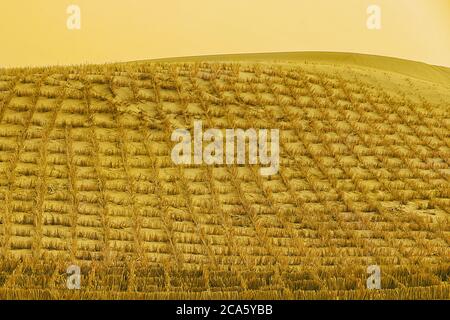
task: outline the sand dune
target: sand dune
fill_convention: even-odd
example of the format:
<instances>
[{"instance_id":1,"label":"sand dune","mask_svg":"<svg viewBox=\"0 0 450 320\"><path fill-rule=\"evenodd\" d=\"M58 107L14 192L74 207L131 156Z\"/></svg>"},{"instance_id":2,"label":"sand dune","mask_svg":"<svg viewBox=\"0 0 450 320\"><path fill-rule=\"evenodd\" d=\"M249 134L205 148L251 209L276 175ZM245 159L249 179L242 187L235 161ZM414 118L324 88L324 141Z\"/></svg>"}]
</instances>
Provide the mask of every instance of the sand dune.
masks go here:
<instances>
[{"instance_id":1,"label":"sand dune","mask_svg":"<svg viewBox=\"0 0 450 320\"><path fill-rule=\"evenodd\" d=\"M282 53L180 58L109 65L0 70L0 298L155 298L292 298L296 299L429 298L449 298L450 263L450 69L387 57L333 53ZM195 120L202 120L204 128L263 128L280 129L280 166L276 175L265 177L258 174L260 165L175 165L171 159L171 133L178 128L191 128ZM81 290L68 290L66 269L71 265L82 267ZM367 266L378 265L381 270L381 290L367 290Z\"/></svg>"}]
</instances>

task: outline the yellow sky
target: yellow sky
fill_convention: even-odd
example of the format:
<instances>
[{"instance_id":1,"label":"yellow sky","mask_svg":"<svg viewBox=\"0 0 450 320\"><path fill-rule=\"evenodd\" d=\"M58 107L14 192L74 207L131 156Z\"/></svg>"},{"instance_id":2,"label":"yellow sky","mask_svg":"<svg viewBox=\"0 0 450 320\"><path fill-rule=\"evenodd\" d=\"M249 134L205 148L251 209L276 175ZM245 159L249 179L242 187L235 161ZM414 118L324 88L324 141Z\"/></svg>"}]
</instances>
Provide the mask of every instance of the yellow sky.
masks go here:
<instances>
[{"instance_id":1,"label":"yellow sky","mask_svg":"<svg viewBox=\"0 0 450 320\"><path fill-rule=\"evenodd\" d=\"M17 66L112 62L180 56L215 54L292 51L334 51L367 53L398 57L450 67L450 0L129 0L125 1L113 0L1 0L0 5L0 66ZM366 29L366 10L369 4L379 4L382 10L382 30ZM81 30L68 30L66 26L67 15L66 10L69 4L77 4L81 10Z\"/></svg>"}]
</instances>

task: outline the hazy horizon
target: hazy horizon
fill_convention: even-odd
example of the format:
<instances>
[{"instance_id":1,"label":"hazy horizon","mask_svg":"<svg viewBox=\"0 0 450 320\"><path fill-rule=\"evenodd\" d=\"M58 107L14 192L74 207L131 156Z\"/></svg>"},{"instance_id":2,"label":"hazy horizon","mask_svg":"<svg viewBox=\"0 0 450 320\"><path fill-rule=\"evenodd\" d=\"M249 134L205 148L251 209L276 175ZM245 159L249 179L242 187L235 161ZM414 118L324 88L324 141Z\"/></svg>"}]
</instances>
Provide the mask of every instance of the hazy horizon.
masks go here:
<instances>
[{"instance_id":1,"label":"hazy horizon","mask_svg":"<svg viewBox=\"0 0 450 320\"><path fill-rule=\"evenodd\" d=\"M314 51L331 52L349 52L393 57L450 67L450 0L347 0L339 2L326 0L305 1L285 0L253 0L249 1L223 0L193 0L188 2L179 0L161 1L157 3L140 0L112 3L105 0L51 0L29 1L21 0L0 4L0 34L2 41L2 50L0 54L0 66L7 67L101 63L168 58L174 57L253 53ZM373 3L381 7L382 30L370 30L366 27L367 7ZM72 3L81 8L81 30L69 30L66 26L67 8Z\"/></svg>"}]
</instances>

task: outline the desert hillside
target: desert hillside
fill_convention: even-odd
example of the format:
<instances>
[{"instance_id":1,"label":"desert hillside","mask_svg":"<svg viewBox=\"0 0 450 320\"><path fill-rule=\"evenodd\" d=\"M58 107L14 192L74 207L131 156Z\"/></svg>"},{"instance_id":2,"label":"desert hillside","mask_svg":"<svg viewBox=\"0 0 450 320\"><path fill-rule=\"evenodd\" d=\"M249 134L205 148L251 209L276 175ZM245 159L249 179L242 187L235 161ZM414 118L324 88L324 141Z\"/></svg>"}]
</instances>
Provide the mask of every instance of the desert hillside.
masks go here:
<instances>
[{"instance_id":1,"label":"desert hillside","mask_svg":"<svg viewBox=\"0 0 450 320\"><path fill-rule=\"evenodd\" d=\"M323 298L330 299L399 298L450 298L450 69L390 58L349 54L299 53L185 58L104 65L0 70L0 298L157 298ZM175 165L171 158L171 133L178 128L192 129L195 120L201 120L206 128L279 128L280 168L273 176L260 176L260 165ZM66 289L67 268L71 265L81 266L81 290ZM369 265L379 265L381 272L381 290L366 289Z\"/></svg>"}]
</instances>

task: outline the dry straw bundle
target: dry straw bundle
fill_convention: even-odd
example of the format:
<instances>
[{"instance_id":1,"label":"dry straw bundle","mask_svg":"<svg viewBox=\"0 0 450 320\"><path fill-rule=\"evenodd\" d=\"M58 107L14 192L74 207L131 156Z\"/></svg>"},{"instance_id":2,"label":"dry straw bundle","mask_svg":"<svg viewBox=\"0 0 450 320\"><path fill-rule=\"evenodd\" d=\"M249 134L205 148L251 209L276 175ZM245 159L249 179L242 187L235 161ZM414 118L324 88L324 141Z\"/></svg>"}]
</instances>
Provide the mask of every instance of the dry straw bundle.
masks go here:
<instances>
[{"instance_id":1,"label":"dry straw bundle","mask_svg":"<svg viewBox=\"0 0 450 320\"><path fill-rule=\"evenodd\" d=\"M295 299L448 298L450 267L450 81L437 83L361 66L313 63L187 62L160 62L91 66L0 70L0 298L131 298L156 299L179 298L291 298ZM280 168L276 175L264 177L258 174L259 165L175 165L170 158L172 130L189 127L199 118L206 128L276 128L280 130ZM382 271L382 290L366 289L367 266L379 265ZM74 264L82 268L81 290L66 289L67 267Z\"/></svg>"}]
</instances>

